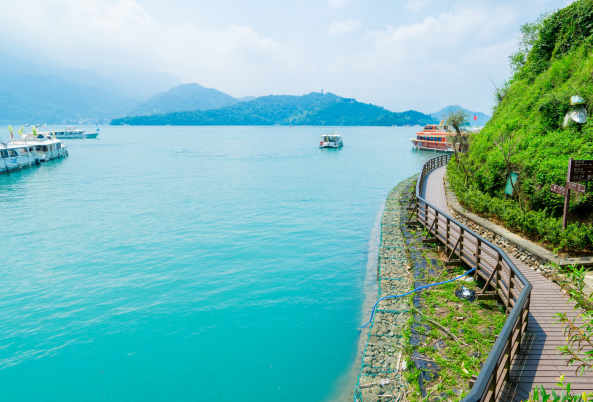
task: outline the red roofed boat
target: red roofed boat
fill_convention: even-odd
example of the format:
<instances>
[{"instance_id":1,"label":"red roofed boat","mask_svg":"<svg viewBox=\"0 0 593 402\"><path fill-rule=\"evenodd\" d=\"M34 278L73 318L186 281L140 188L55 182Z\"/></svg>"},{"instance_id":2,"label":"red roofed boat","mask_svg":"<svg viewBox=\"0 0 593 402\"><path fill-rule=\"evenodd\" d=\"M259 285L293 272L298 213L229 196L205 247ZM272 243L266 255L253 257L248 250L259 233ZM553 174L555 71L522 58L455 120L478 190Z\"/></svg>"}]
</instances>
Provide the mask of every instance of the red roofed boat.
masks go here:
<instances>
[{"instance_id":1,"label":"red roofed boat","mask_svg":"<svg viewBox=\"0 0 593 402\"><path fill-rule=\"evenodd\" d=\"M454 152L453 145L446 139L450 136L455 136L455 131L451 125L444 125L442 120L440 124L426 125L423 130L417 133L415 137L411 139L413 144L413 148L437 151L442 152Z\"/></svg>"}]
</instances>

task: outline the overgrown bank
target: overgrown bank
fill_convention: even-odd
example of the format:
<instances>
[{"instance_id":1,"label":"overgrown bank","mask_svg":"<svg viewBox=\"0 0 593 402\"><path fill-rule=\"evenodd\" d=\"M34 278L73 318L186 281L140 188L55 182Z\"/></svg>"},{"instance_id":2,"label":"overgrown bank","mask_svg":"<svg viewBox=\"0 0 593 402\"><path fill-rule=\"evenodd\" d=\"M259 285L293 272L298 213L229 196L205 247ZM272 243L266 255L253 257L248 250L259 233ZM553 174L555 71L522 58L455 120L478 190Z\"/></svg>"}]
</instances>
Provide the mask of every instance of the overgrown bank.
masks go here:
<instances>
[{"instance_id":1,"label":"overgrown bank","mask_svg":"<svg viewBox=\"0 0 593 402\"><path fill-rule=\"evenodd\" d=\"M446 399L458 400L468 393L471 375L477 375L505 321L505 316L495 301L471 302L456 298L455 291L463 285L470 289L475 289L483 283L457 281L403 298L385 300L380 303L369 333L360 375L355 394L355 401L421 401L439 396ZM400 294L429 283L439 282L454 278L467 271L467 267L444 269L441 260L445 255L438 251L436 246L422 243L423 230L405 227L409 212L405 210L415 187L409 178L394 188L388 197L382 221L382 234L378 268L379 297Z\"/></svg>"},{"instance_id":2,"label":"overgrown bank","mask_svg":"<svg viewBox=\"0 0 593 402\"><path fill-rule=\"evenodd\" d=\"M534 239L565 250L581 249L593 245L593 185L589 181L585 194L573 193L570 202L570 225L566 231L561 230L561 215L565 198L549 190L551 184L565 185L569 157L577 159L593 159L593 123L563 125L564 117L571 107L570 97L577 95L585 99L589 115L593 108L593 0L580 0L567 7L524 27L523 45L519 52L513 55L512 65L517 69L507 84L498 89L497 96L499 101L490 120L481 132L471 138L469 152L450 164L448 170L451 184L460 201L472 211L495 217L503 221L506 227L530 235ZM519 179L512 200L505 196L506 183L511 171L518 173Z\"/></svg>"}]
</instances>

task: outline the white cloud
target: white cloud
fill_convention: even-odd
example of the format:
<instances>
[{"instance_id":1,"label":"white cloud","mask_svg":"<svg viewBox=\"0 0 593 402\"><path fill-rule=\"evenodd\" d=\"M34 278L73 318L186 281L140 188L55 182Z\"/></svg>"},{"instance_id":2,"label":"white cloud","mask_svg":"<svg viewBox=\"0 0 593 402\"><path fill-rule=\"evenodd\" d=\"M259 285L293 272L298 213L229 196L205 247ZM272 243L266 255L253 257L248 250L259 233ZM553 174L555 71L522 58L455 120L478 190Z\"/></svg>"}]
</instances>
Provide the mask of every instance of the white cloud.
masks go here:
<instances>
[{"instance_id":1,"label":"white cloud","mask_svg":"<svg viewBox=\"0 0 593 402\"><path fill-rule=\"evenodd\" d=\"M348 19L350 20L334 22L330 25L327 32L331 35L335 35L347 33L359 30L362 24L359 20L354 20Z\"/></svg>"},{"instance_id":2,"label":"white cloud","mask_svg":"<svg viewBox=\"0 0 593 402\"><path fill-rule=\"evenodd\" d=\"M193 23L183 23L167 24L150 15L140 4L132 0L88 0L84 2L57 0L50 5L41 0L29 0L26 6L16 1L5 7L3 12L13 17L10 24L0 25L0 37L35 43L54 59L70 67L87 67L93 65L118 64L131 67L171 72L186 81L195 81L206 85L223 87L243 82L255 82L273 71L291 71L298 59L295 46L285 46L270 38L260 36L251 27L233 25L221 30L204 30ZM35 13L31 14L25 9L35 9ZM24 31L16 27L28 27ZM75 65L82 61L85 65Z\"/></svg>"},{"instance_id":3,"label":"white cloud","mask_svg":"<svg viewBox=\"0 0 593 402\"><path fill-rule=\"evenodd\" d=\"M329 0L330 5L335 8L344 6L349 3L350 0Z\"/></svg>"},{"instance_id":4,"label":"white cloud","mask_svg":"<svg viewBox=\"0 0 593 402\"><path fill-rule=\"evenodd\" d=\"M361 52L339 54L326 68L336 77L367 76L384 77L380 82L380 96L385 99L378 104L387 104L394 94L406 94L408 108L426 111L437 110L445 104L454 104L449 98L478 90L469 86L479 80L485 85L491 85L488 77L499 80L508 74L507 58L514 46L514 39L499 38L500 31L514 22L515 15L510 9L500 8L474 7L473 9L455 8L448 12L426 18L418 23L368 32L363 40L365 44ZM372 86L373 79L361 87L361 91L378 91ZM484 86L484 92L489 99L491 87Z\"/></svg>"},{"instance_id":5,"label":"white cloud","mask_svg":"<svg viewBox=\"0 0 593 402\"><path fill-rule=\"evenodd\" d=\"M413 11L418 11L422 9L432 1L433 0L409 0L406 5L406 9Z\"/></svg>"}]
</instances>

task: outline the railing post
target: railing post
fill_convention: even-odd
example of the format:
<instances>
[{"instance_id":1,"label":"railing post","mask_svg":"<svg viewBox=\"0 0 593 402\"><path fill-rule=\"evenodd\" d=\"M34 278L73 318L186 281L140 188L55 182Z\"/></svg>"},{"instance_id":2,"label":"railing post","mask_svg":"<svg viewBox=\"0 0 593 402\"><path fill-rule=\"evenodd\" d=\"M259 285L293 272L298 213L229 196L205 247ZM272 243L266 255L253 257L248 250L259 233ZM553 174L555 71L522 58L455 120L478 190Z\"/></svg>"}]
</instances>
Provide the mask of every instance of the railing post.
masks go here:
<instances>
[{"instance_id":1,"label":"railing post","mask_svg":"<svg viewBox=\"0 0 593 402\"><path fill-rule=\"evenodd\" d=\"M464 230L461 226L460 228L460 232L459 237L460 235L459 244L459 260L462 261L463 261L463 246Z\"/></svg>"},{"instance_id":2,"label":"railing post","mask_svg":"<svg viewBox=\"0 0 593 402\"><path fill-rule=\"evenodd\" d=\"M439 223L438 218L438 213L435 209L435 220L434 224L435 230L435 236L438 240L438 227Z\"/></svg>"},{"instance_id":3,"label":"railing post","mask_svg":"<svg viewBox=\"0 0 593 402\"><path fill-rule=\"evenodd\" d=\"M501 272L502 268L501 261L501 256L499 253L498 257L498 261L497 264L494 269L496 270L495 279L495 287L494 292L495 290L495 294L498 294L499 288L500 288L499 283L501 279Z\"/></svg>"},{"instance_id":4,"label":"railing post","mask_svg":"<svg viewBox=\"0 0 593 402\"><path fill-rule=\"evenodd\" d=\"M478 278L478 272L480 268L479 263L480 265L480 257L482 241L478 237L477 241L475 257L475 265L476 269L474 272L474 279L477 280Z\"/></svg>"},{"instance_id":5,"label":"railing post","mask_svg":"<svg viewBox=\"0 0 593 402\"><path fill-rule=\"evenodd\" d=\"M530 297L529 297L526 302L523 308L522 315L521 315L523 320L522 323L521 330L521 334L520 336L522 340L526 330L527 330L529 313L530 305ZM519 351L521 346L519 343L519 347L518 351Z\"/></svg>"},{"instance_id":6,"label":"railing post","mask_svg":"<svg viewBox=\"0 0 593 402\"><path fill-rule=\"evenodd\" d=\"M507 307L506 313L508 317L509 311L507 309L512 308L511 303L511 299L512 295L511 290L513 287L513 283L512 281L514 273L512 269L512 268L509 267L509 282L507 288L507 304L506 309Z\"/></svg>"},{"instance_id":7,"label":"railing post","mask_svg":"<svg viewBox=\"0 0 593 402\"><path fill-rule=\"evenodd\" d=\"M505 377L500 379L503 382L508 380L510 376L510 367L512 358L511 354L512 350L512 346L513 346L511 342L512 340L512 332L510 338L511 339L508 339L505 345L507 345L505 354L507 358L506 361L505 365L503 370L506 372L504 376Z\"/></svg>"},{"instance_id":8,"label":"railing post","mask_svg":"<svg viewBox=\"0 0 593 402\"><path fill-rule=\"evenodd\" d=\"M448 251L450 235L450 220L447 216L446 219L446 225L445 244L445 252L447 253Z\"/></svg>"},{"instance_id":9,"label":"railing post","mask_svg":"<svg viewBox=\"0 0 593 402\"><path fill-rule=\"evenodd\" d=\"M516 351L516 354L519 354L521 349L521 343L523 335L523 318L525 310L526 309L522 308L521 313L519 317L517 331L518 329L518 337L516 342L518 343Z\"/></svg>"}]
</instances>

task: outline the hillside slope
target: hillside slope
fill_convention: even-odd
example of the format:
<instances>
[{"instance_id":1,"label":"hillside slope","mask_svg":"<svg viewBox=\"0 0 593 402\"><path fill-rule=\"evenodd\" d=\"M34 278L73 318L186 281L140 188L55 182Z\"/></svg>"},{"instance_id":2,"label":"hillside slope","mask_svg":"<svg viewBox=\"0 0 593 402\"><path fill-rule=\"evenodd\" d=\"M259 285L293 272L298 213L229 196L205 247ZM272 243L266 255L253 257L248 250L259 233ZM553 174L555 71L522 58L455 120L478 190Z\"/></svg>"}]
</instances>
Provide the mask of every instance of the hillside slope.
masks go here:
<instances>
[{"instance_id":1,"label":"hillside slope","mask_svg":"<svg viewBox=\"0 0 593 402\"><path fill-rule=\"evenodd\" d=\"M550 184L564 185L567 173L568 159L593 159L593 125L590 118L586 124L562 128L563 118L570 108L570 96L579 95L587 101L586 107L591 117L593 103L593 0L580 0L546 18L538 28L538 35L523 64L512 77L506 90L501 92L501 101L496 107L492 118L481 132L472 139L469 153L461 158L462 165L449 164L449 175L461 200L477 212L496 215L510 227L514 227L552 244L559 244L566 248L593 241L593 233L590 226L593 208L592 182L586 183L587 195L573 194L570 204L570 220L588 223L586 227L577 225L562 233L557 219L563 211L563 197L550 191ZM519 174L519 197L507 202L504 192L507 176L503 154L496 144L502 132L511 136L516 147L512 159L512 170ZM526 212L519 211L522 205ZM508 143L503 148L508 151Z\"/></svg>"},{"instance_id":2,"label":"hillside slope","mask_svg":"<svg viewBox=\"0 0 593 402\"><path fill-rule=\"evenodd\" d=\"M134 91L119 83L104 77L90 70L65 68L47 61L27 60L0 52L0 105L0 122L16 125L26 123L61 123L65 120L72 121L86 120L93 121L104 121L125 114L139 103L141 96Z\"/></svg>"},{"instance_id":3,"label":"hillside slope","mask_svg":"<svg viewBox=\"0 0 593 402\"><path fill-rule=\"evenodd\" d=\"M178 86L169 90L169 91L156 94L129 112L129 116L160 114L165 114L177 112L215 109L236 104L241 101L213 88L206 88L196 83L191 83Z\"/></svg>"},{"instance_id":4,"label":"hillside slope","mask_svg":"<svg viewBox=\"0 0 593 402\"><path fill-rule=\"evenodd\" d=\"M322 125L386 125L423 124L436 122L430 116L417 112L412 111L401 113L391 112L381 107L357 102L352 99L343 98L330 93L323 94L314 92L303 96L281 95L274 95L257 98L253 100L218 109L143 116L127 117L113 120L111 124L116 125L125 124L138 125L272 125L276 124L285 125L293 124Z\"/></svg>"},{"instance_id":5,"label":"hillside slope","mask_svg":"<svg viewBox=\"0 0 593 402\"><path fill-rule=\"evenodd\" d=\"M80 85L76 83L56 76L30 74L4 76L0 84L0 122L16 125L27 123L61 123L66 119L70 121L77 121L81 119L108 120L129 110L137 104L136 100L122 98L107 91L96 87Z\"/></svg>"}]
</instances>

